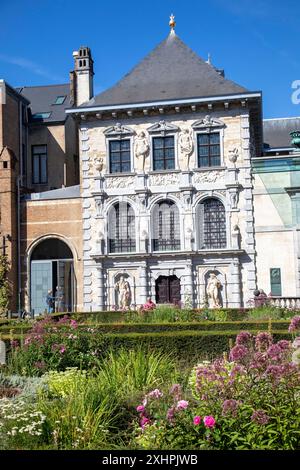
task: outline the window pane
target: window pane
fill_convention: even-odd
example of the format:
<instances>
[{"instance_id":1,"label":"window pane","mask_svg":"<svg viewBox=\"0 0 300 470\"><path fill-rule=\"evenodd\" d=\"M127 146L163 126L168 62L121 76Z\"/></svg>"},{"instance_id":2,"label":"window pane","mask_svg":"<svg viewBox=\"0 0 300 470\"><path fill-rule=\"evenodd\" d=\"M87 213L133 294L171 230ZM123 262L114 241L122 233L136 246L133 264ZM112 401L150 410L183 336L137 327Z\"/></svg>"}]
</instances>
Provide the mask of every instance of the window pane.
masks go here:
<instances>
[{"instance_id":1,"label":"window pane","mask_svg":"<svg viewBox=\"0 0 300 470\"><path fill-rule=\"evenodd\" d=\"M218 156L211 157L211 161L210 159L211 165L209 166L220 166L220 158L219 156Z\"/></svg>"},{"instance_id":2,"label":"window pane","mask_svg":"<svg viewBox=\"0 0 300 470\"><path fill-rule=\"evenodd\" d=\"M220 146L218 145L211 145L210 148L210 154L213 155L219 155L220 153Z\"/></svg>"},{"instance_id":3,"label":"window pane","mask_svg":"<svg viewBox=\"0 0 300 470\"><path fill-rule=\"evenodd\" d=\"M39 184L39 159L38 157L34 157L33 162L33 183L37 184L38 182Z\"/></svg>"},{"instance_id":4,"label":"window pane","mask_svg":"<svg viewBox=\"0 0 300 470\"><path fill-rule=\"evenodd\" d=\"M163 138L165 139L165 147L170 147L174 148L174 137L167 137Z\"/></svg>"},{"instance_id":5,"label":"window pane","mask_svg":"<svg viewBox=\"0 0 300 470\"><path fill-rule=\"evenodd\" d=\"M209 134L199 134L198 137L198 143L201 145L205 144L206 146L209 142Z\"/></svg>"},{"instance_id":6,"label":"window pane","mask_svg":"<svg viewBox=\"0 0 300 470\"><path fill-rule=\"evenodd\" d=\"M121 149L124 150L128 150L129 152L130 146L130 141L128 140L122 140L121 143Z\"/></svg>"},{"instance_id":7,"label":"window pane","mask_svg":"<svg viewBox=\"0 0 300 470\"><path fill-rule=\"evenodd\" d=\"M120 149L120 142L118 141L110 141L110 149L112 152L115 151L119 151Z\"/></svg>"},{"instance_id":8,"label":"window pane","mask_svg":"<svg viewBox=\"0 0 300 470\"><path fill-rule=\"evenodd\" d=\"M129 162L125 162L125 164L123 161L122 166L122 172L130 172L130 164Z\"/></svg>"},{"instance_id":9,"label":"window pane","mask_svg":"<svg viewBox=\"0 0 300 470\"><path fill-rule=\"evenodd\" d=\"M175 164L174 160L170 160L170 159L166 161L166 168L164 169L173 169L175 168Z\"/></svg>"},{"instance_id":10,"label":"window pane","mask_svg":"<svg viewBox=\"0 0 300 470\"><path fill-rule=\"evenodd\" d=\"M40 167L41 175L40 174L41 183L47 183L47 160L45 156L42 156L41 159L40 163Z\"/></svg>"},{"instance_id":11,"label":"window pane","mask_svg":"<svg viewBox=\"0 0 300 470\"><path fill-rule=\"evenodd\" d=\"M210 143L213 144L218 144L220 141L220 134L218 133L214 133L210 134Z\"/></svg>"},{"instance_id":12,"label":"window pane","mask_svg":"<svg viewBox=\"0 0 300 470\"><path fill-rule=\"evenodd\" d=\"M153 141L153 145L155 149L162 148L163 146L163 138L154 138Z\"/></svg>"},{"instance_id":13,"label":"window pane","mask_svg":"<svg viewBox=\"0 0 300 470\"><path fill-rule=\"evenodd\" d=\"M203 208L204 218L203 227L200 227L200 230L203 230L203 246L199 247L202 249L209 249L226 248L227 241L226 238L226 222L225 209L222 203L216 199L212 198L206 200L203 204Z\"/></svg>"},{"instance_id":14,"label":"window pane","mask_svg":"<svg viewBox=\"0 0 300 470\"><path fill-rule=\"evenodd\" d=\"M203 146L199 148L199 155L202 156L208 156L209 152L209 147L207 146Z\"/></svg>"},{"instance_id":15,"label":"window pane","mask_svg":"<svg viewBox=\"0 0 300 470\"><path fill-rule=\"evenodd\" d=\"M111 173L113 173L120 172L120 168L119 164L112 164L111 167Z\"/></svg>"},{"instance_id":16,"label":"window pane","mask_svg":"<svg viewBox=\"0 0 300 470\"><path fill-rule=\"evenodd\" d=\"M164 164L163 160L155 160L154 163L154 170L160 170L164 169Z\"/></svg>"}]
</instances>

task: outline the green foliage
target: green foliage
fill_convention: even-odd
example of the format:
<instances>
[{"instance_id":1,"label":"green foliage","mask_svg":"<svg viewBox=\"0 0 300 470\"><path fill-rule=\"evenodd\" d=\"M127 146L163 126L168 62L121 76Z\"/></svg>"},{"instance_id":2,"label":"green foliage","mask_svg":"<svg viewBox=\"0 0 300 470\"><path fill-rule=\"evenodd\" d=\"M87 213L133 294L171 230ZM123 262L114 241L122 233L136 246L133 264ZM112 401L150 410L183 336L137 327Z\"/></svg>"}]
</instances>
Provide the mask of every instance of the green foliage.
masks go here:
<instances>
[{"instance_id":1,"label":"green foliage","mask_svg":"<svg viewBox=\"0 0 300 470\"><path fill-rule=\"evenodd\" d=\"M9 270L9 264L6 256L2 255L0 255L0 316L6 314L7 312L9 301L9 283L7 279L7 275Z\"/></svg>"},{"instance_id":2,"label":"green foliage","mask_svg":"<svg viewBox=\"0 0 300 470\"><path fill-rule=\"evenodd\" d=\"M264 306L260 307L257 307L249 310L247 317L250 320L268 320L266 319L277 320L290 319L294 316L295 312L292 311L287 309L283 309L275 307L269 306Z\"/></svg>"}]
</instances>

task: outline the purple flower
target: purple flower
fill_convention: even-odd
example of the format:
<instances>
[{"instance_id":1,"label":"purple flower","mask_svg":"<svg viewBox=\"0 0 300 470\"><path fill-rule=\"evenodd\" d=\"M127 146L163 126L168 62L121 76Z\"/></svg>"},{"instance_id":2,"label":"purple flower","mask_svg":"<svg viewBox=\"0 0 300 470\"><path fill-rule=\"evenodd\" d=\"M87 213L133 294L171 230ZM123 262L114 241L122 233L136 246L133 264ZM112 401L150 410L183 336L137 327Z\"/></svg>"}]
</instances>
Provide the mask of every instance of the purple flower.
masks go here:
<instances>
[{"instance_id":1,"label":"purple flower","mask_svg":"<svg viewBox=\"0 0 300 470\"><path fill-rule=\"evenodd\" d=\"M289 328L289 332L293 332L300 328L300 316L296 316L292 318Z\"/></svg>"},{"instance_id":2,"label":"purple flower","mask_svg":"<svg viewBox=\"0 0 300 470\"><path fill-rule=\"evenodd\" d=\"M265 425L268 424L269 420L269 418L265 411L261 410L257 410L255 411L254 411L251 417L251 421L252 421L257 424L261 425Z\"/></svg>"},{"instance_id":3,"label":"purple flower","mask_svg":"<svg viewBox=\"0 0 300 470\"><path fill-rule=\"evenodd\" d=\"M282 350L278 344L274 344L270 346L267 351L267 356L272 359L276 359L275 360L279 359L282 353Z\"/></svg>"},{"instance_id":4,"label":"purple flower","mask_svg":"<svg viewBox=\"0 0 300 470\"><path fill-rule=\"evenodd\" d=\"M145 411L145 407L142 405L140 405L136 407L136 411L142 413Z\"/></svg>"},{"instance_id":5,"label":"purple flower","mask_svg":"<svg viewBox=\"0 0 300 470\"><path fill-rule=\"evenodd\" d=\"M202 417L201 419L201 417L197 415L197 416L194 417L193 422L195 426L199 425L201 422Z\"/></svg>"},{"instance_id":6,"label":"purple flower","mask_svg":"<svg viewBox=\"0 0 300 470\"><path fill-rule=\"evenodd\" d=\"M60 351L59 349L60 354L61 354L65 353L66 349L64 346L61 346Z\"/></svg>"},{"instance_id":7,"label":"purple flower","mask_svg":"<svg viewBox=\"0 0 300 470\"><path fill-rule=\"evenodd\" d=\"M249 346L251 342L252 338L252 335L248 332L242 332L238 334L236 338L236 345L238 345Z\"/></svg>"},{"instance_id":8,"label":"purple flower","mask_svg":"<svg viewBox=\"0 0 300 470\"><path fill-rule=\"evenodd\" d=\"M179 384L174 384L170 389L169 393L177 399L181 396L182 390L181 385Z\"/></svg>"},{"instance_id":9,"label":"purple flower","mask_svg":"<svg viewBox=\"0 0 300 470\"><path fill-rule=\"evenodd\" d=\"M189 404L188 401L182 400L180 400L179 402L178 400L177 407L176 406L177 410L183 410L187 409Z\"/></svg>"},{"instance_id":10,"label":"purple flower","mask_svg":"<svg viewBox=\"0 0 300 470\"><path fill-rule=\"evenodd\" d=\"M249 351L245 346L241 345L237 345L233 347L230 352L230 360L235 361L240 361L244 359L249 353Z\"/></svg>"},{"instance_id":11,"label":"purple flower","mask_svg":"<svg viewBox=\"0 0 300 470\"><path fill-rule=\"evenodd\" d=\"M281 349L283 351L289 350L291 346L291 343L289 341L285 340L280 340L277 344ZM300 343L299 341L299 345L300 347Z\"/></svg>"},{"instance_id":12,"label":"purple flower","mask_svg":"<svg viewBox=\"0 0 300 470\"><path fill-rule=\"evenodd\" d=\"M44 369L46 367L46 363L43 361L38 361L34 363L34 366L38 369Z\"/></svg>"},{"instance_id":13,"label":"purple flower","mask_svg":"<svg viewBox=\"0 0 300 470\"><path fill-rule=\"evenodd\" d=\"M240 403L236 400L232 399L228 399L223 402L222 411L222 415L225 416L230 416L236 417L237 415L237 411Z\"/></svg>"},{"instance_id":14,"label":"purple flower","mask_svg":"<svg viewBox=\"0 0 300 470\"><path fill-rule=\"evenodd\" d=\"M11 348L17 348L19 345L19 341L17 340L12 339L10 342Z\"/></svg>"},{"instance_id":15,"label":"purple flower","mask_svg":"<svg viewBox=\"0 0 300 470\"><path fill-rule=\"evenodd\" d=\"M158 399L162 397L163 395L163 393L158 389L156 389L152 391L147 394L147 397L152 398Z\"/></svg>"},{"instance_id":16,"label":"purple flower","mask_svg":"<svg viewBox=\"0 0 300 470\"><path fill-rule=\"evenodd\" d=\"M268 332L262 332L258 334L255 339L255 345L256 349L260 352L265 351L271 346L273 342L272 337Z\"/></svg>"},{"instance_id":17,"label":"purple flower","mask_svg":"<svg viewBox=\"0 0 300 470\"><path fill-rule=\"evenodd\" d=\"M166 417L169 422L172 422L174 420L175 412L175 407L170 407L172 408L168 409Z\"/></svg>"},{"instance_id":18,"label":"purple flower","mask_svg":"<svg viewBox=\"0 0 300 470\"><path fill-rule=\"evenodd\" d=\"M213 416L209 415L211 416L205 416L203 420L204 426L208 428L212 428L214 427L216 422Z\"/></svg>"},{"instance_id":19,"label":"purple flower","mask_svg":"<svg viewBox=\"0 0 300 470\"><path fill-rule=\"evenodd\" d=\"M142 417L141 421L140 419L140 425L143 430L145 426L150 423L150 422L149 418L145 417Z\"/></svg>"},{"instance_id":20,"label":"purple flower","mask_svg":"<svg viewBox=\"0 0 300 470\"><path fill-rule=\"evenodd\" d=\"M76 329L78 326L77 322L75 320L71 320L70 323L70 327L74 329Z\"/></svg>"}]
</instances>

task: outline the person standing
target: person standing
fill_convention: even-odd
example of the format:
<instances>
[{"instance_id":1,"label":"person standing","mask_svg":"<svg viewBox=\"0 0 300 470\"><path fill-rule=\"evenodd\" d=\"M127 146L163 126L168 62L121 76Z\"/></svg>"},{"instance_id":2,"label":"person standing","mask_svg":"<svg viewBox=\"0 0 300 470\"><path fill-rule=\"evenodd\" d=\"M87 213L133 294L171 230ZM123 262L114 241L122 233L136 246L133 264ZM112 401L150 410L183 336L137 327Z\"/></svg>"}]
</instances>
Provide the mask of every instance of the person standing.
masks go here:
<instances>
[{"instance_id":1,"label":"person standing","mask_svg":"<svg viewBox=\"0 0 300 470\"><path fill-rule=\"evenodd\" d=\"M48 291L46 299L47 308L48 314L54 313L53 312L54 302L52 290L48 290Z\"/></svg>"}]
</instances>

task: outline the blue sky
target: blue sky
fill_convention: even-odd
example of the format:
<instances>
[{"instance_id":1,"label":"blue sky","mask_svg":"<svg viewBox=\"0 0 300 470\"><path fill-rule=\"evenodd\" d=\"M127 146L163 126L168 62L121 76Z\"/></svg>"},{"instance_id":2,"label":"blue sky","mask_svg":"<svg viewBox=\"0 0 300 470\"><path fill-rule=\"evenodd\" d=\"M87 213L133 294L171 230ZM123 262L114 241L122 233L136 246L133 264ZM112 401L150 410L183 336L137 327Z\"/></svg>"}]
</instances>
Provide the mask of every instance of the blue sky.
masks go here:
<instances>
[{"instance_id":1,"label":"blue sky","mask_svg":"<svg viewBox=\"0 0 300 470\"><path fill-rule=\"evenodd\" d=\"M161 41L169 34L169 15L173 12L176 17L176 32L184 42L204 59L210 52L214 65L224 69L227 77L253 91L262 90L264 101L264 117L300 116L300 105L293 104L291 100L292 89L291 85L294 80L300 80L299 26L300 10L300 0L153 0L149 1L123 0L104 1L100 0L0 0L0 16L6 20L1 22L0 35L0 76L14 86L27 85L41 85L67 82L73 66L72 51L85 44L92 49L95 66L95 91L98 93L116 82Z\"/></svg>"}]
</instances>

